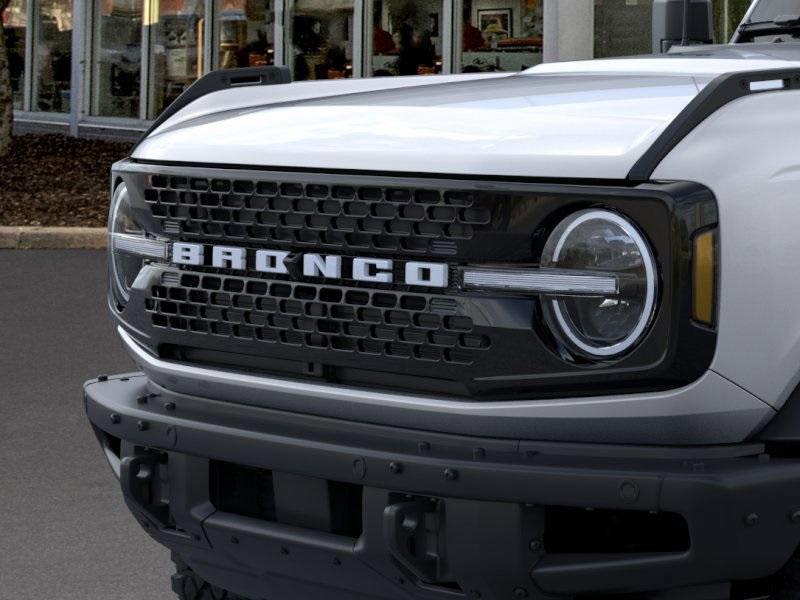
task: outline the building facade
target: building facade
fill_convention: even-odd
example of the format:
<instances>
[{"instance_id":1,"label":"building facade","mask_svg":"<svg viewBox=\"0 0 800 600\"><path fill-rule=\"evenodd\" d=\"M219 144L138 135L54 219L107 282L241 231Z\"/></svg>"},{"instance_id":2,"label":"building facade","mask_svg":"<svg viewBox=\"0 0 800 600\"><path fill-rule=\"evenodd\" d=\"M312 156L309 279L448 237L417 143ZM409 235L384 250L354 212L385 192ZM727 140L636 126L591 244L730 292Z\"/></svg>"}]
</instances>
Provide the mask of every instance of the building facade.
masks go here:
<instances>
[{"instance_id":1,"label":"building facade","mask_svg":"<svg viewBox=\"0 0 800 600\"><path fill-rule=\"evenodd\" d=\"M650 17L653 0L13 0L3 19L11 72L16 120L22 129L63 130L75 135L136 135L198 77L213 69L276 64L289 66L295 80L492 71L518 71L543 62L648 53L651 46ZM728 39L747 8L750 0L715 0L716 30L719 41Z\"/></svg>"}]
</instances>

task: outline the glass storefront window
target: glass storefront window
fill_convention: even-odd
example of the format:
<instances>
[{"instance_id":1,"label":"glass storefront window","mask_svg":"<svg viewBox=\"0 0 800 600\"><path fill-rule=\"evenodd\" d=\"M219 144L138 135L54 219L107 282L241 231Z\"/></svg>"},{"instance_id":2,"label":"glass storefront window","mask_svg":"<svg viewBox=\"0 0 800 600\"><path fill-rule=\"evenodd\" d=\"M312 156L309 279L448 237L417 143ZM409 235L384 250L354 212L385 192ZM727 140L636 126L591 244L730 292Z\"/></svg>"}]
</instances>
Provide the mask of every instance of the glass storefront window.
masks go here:
<instances>
[{"instance_id":1,"label":"glass storefront window","mask_svg":"<svg viewBox=\"0 0 800 600\"><path fill-rule=\"evenodd\" d=\"M36 18L34 48L34 76L33 110L48 112L60 112L65 113L70 111L71 65L72 35L72 0L46 0L36 3Z\"/></svg>"},{"instance_id":2,"label":"glass storefront window","mask_svg":"<svg viewBox=\"0 0 800 600\"><path fill-rule=\"evenodd\" d=\"M519 71L542 63L543 19L543 4L545 0L464 0L464 7L461 36L461 71L466 72L507 71Z\"/></svg>"},{"instance_id":3,"label":"glass storefront window","mask_svg":"<svg viewBox=\"0 0 800 600\"><path fill-rule=\"evenodd\" d=\"M652 0L595 0L594 25L595 29L594 50L595 58L615 57L642 54L650 54L652 50Z\"/></svg>"},{"instance_id":4,"label":"glass storefront window","mask_svg":"<svg viewBox=\"0 0 800 600\"><path fill-rule=\"evenodd\" d=\"M87 113L94 116L154 119L209 68L251 67L275 64L277 56L292 69L294 80L349 78L355 74L372 76L429 75L453 68L460 72L520 71L543 62L543 10L546 0L287 0L121 0L91 0L89 9L90 17ZM11 0L1 21L8 51L14 109L67 113L72 109L71 89L73 0ZM594 17L594 55L598 58L650 53L651 49L651 17L653 0L585 0L585 17ZM716 42L727 42L745 13L751 0L713 0ZM276 28L277 5L285 6L284 29ZM276 34L285 46L276 49ZM354 56L354 45L361 48L361 56ZM446 11L458 9L452 20ZM453 20L452 31L444 30Z\"/></svg>"},{"instance_id":5,"label":"glass storefront window","mask_svg":"<svg viewBox=\"0 0 800 600\"><path fill-rule=\"evenodd\" d=\"M255 67L274 64L274 0L215 0L215 43L217 47L217 68Z\"/></svg>"},{"instance_id":6,"label":"glass storefront window","mask_svg":"<svg viewBox=\"0 0 800 600\"><path fill-rule=\"evenodd\" d=\"M643 54L650 54L652 50L652 0L595 0L595 57L599 58ZM713 0L714 30L716 43L727 43L730 39L744 16L752 0Z\"/></svg>"},{"instance_id":7,"label":"glass storefront window","mask_svg":"<svg viewBox=\"0 0 800 600\"><path fill-rule=\"evenodd\" d=\"M2 27L5 38L13 97L13 108L19 109L23 107L25 76L25 44L27 24L26 0L12 0L3 15Z\"/></svg>"},{"instance_id":8,"label":"glass storefront window","mask_svg":"<svg viewBox=\"0 0 800 600\"><path fill-rule=\"evenodd\" d=\"M287 38L290 51L287 57L287 63L292 68L294 80L337 79L353 77L353 36L354 4L353 0L295 0L290 3Z\"/></svg>"},{"instance_id":9,"label":"glass storefront window","mask_svg":"<svg viewBox=\"0 0 800 600\"><path fill-rule=\"evenodd\" d=\"M373 20L371 74L375 76L424 75L442 73L442 28L443 6L439 0L374 0L373 5Z\"/></svg>"},{"instance_id":10,"label":"glass storefront window","mask_svg":"<svg viewBox=\"0 0 800 600\"><path fill-rule=\"evenodd\" d=\"M151 33L150 64L148 118L154 119L189 86L204 73L204 53L203 48L205 17L204 0L150 0L151 4L145 23L151 23Z\"/></svg>"},{"instance_id":11,"label":"glass storefront window","mask_svg":"<svg viewBox=\"0 0 800 600\"><path fill-rule=\"evenodd\" d=\"M94 34L94 60L91 78L92 100L91 115L140 118L140 92L142 49L143 0L97 0L95 11Z\"/></svg>"}]
</instances>

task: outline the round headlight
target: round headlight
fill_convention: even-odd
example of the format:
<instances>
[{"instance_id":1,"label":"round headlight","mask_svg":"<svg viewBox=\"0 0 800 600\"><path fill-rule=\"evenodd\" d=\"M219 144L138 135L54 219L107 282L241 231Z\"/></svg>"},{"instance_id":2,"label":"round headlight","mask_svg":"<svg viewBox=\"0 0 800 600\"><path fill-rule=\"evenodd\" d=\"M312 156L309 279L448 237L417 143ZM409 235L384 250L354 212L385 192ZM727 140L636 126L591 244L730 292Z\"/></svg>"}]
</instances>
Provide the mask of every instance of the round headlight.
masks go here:
<instances>
[{"instance_id":1,"label":"round headlight","mask_svg":"<svg viewBox=\"0 0 800 600\"><path fill-rule=\"evenodd\" d=\"M543 305L546 319L553 333L573 352L591 359L614 357L628 351L640 341L654 315L657 295L657 273L652 251L643 236L631 222L616 213L607 210L591 209L574 213L560 223L546 242L541 261L542 268L568 269L587 273L600 272L616 276L620 283L617 294L549 297L544 300Z\"/></svg>"},{"instance_id":2,"label":"round headlight","mask_svg":"<svg viewBox=\"0 0 800 600\"><path fill-rule=\"evenodd\" d=\"M142 225L137 221L127 186L123 183L117 187L112 198L109 222L109 259L113 289L118 300L123 304L128 302L130 295L130 289L146 262L166 257L166 246L164 242L156 239L147 233Z\"/></svg>"}]
</instances>

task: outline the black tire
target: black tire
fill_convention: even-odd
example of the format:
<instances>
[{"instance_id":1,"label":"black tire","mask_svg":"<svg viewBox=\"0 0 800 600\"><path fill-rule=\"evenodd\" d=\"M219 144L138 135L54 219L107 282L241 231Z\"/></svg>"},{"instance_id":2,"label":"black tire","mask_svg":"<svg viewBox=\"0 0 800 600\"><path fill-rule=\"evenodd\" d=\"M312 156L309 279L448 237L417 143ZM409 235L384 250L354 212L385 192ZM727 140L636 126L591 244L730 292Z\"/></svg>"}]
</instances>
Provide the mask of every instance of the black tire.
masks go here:
<instances>
[{"instance_id":1,"label":"black tire","mask_svg":"<svg viewBox=\"0 0 800 600\"><path fill-rule=\"evenodd\" d=\"M777 592L771 596L771 600L800 600L800 553L796 553L795 555L784 568L780 574Z\"/></svg>"},{"instance_id":2,"label":"black tire","mask_svg":"<svg viewBox=\"0 0 800 600\"><path fill-rule=\"evenodd\" d=\"M180 600L248 600L240 596L217 587L205 581L196 573L178 556L173 555L173 561L175 564L176 572L172 577L172 588Z\"/></svg>"},{"instance_id":3,"label":"black tire","mask_svg":"<svg viewBox=\"0 0 800 600\"><path fill-rule=\"evenodd\" d=\"M800 552L797 552L783 568L780 572L771 577L755 581L747 581L734 584L733 600L745 600L753 598L768 598L768 600L800 600Z\"/></svg>"}]
</instances>

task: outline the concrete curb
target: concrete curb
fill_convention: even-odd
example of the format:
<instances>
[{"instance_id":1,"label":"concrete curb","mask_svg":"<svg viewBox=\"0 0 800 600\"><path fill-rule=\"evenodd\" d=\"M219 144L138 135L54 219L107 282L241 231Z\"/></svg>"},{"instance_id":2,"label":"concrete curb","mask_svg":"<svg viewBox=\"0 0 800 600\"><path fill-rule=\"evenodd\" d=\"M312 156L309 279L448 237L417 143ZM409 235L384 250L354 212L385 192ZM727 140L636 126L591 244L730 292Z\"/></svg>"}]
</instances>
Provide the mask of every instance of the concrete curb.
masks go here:
<instances>
[{"instance_id":1,"label":"concrete curb","mask_svg":"<svg viewBox=\"0 0 800 600\"><path fill-rule=\"evenodd\" d=\"M103 228L77 227L16 227L0 226L0 249L104 249L107 245L107 230Z\"/></svg>"}]
</instances>

